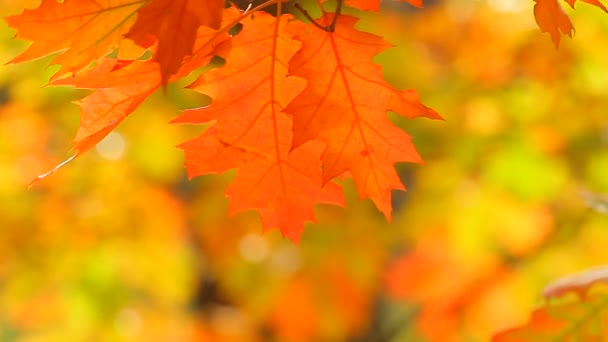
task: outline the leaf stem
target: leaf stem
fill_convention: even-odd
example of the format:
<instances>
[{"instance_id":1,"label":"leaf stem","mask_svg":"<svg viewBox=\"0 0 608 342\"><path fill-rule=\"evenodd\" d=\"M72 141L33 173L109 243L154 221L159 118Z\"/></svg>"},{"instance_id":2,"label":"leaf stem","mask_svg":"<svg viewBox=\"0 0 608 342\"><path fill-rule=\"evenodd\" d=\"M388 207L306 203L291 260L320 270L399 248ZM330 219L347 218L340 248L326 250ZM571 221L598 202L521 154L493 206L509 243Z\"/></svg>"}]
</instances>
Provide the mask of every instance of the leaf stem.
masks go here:
<instances>
[{"instance_id":1,"label":"leaf stem","mask_svg":"<svg viewBox=\"0 0 608 342\"><path fill-rule=\"evenodd\" d=\"M341 14L343 0L337 0L337 3L335 12L331 23L328 28L328 32L334 32L335 30L335 26L338 18Z\"/></svg>"},{"instance_id":2,"label":"leaf stem","mask_svg":"<svg viewBox=\"0 0 608 342\"><path fill-rule=\"evenodd\" d=\"M309 14L307 10L302 7L298 2L294 5L296 9L297 9L315 26L324 31L331 32L333 31L329 31L330 26L325 26L320 24Z\"/></svg>"},{"instance_id":3,"label":"leaf stem","mask_svg":"<svg viewBox=\"0 0 608 342\"><path fill-rule=\"evenodd\" d=\"M338 18L341 14L342 7L343 3L343 0L337 0L336 9L334 15L330 24L326 25L321 25L310 15L306 9L304 9L298 2L293 6L297 9L316 27L324 31L329 32L334 32L336 23ZM326 13L320 2L319 5L324 14Z\"/></svg>"}]
</instances>

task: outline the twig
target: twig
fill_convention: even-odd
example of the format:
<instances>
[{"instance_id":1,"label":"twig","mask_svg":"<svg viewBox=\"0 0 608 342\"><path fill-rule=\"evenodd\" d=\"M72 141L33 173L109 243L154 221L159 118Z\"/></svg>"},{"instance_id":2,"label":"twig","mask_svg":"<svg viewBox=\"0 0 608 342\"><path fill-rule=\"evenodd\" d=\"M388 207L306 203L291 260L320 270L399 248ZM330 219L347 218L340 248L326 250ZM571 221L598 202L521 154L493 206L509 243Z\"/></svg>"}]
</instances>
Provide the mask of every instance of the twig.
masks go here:
<instances>
[{"instance_id":1,"label":"twig","mask_svg":"<svg viewBox=\"0 0 608 342\"><path fill-rule=\"evenodd\" d=\"M297 9L315 26L324 31L331 32L333 31L329 31L330 26L324 26L320 24L309 14L307 10L302 7L298 2L294 5L296 9Z\"/></svg>"},{"instance_id":2,"label":"twig","mask_svg":"<svg viewBox=\"0 0 608 342\"><path fill-rule=\"evenodd\" d=\"M321 25L310 15L306 9L305 9L298 3L294 4L295 8L299 10L313 25L322 30L328 32L334 32L337 20L341 13L342 8L343 0L337 0L337 3L335 12L331 22L329 25ZM321 5L321 9L325 15L326 13Z\"/></svg>"},{"instance_id":3,"label":"twig","mask_svg":"<svg viewBox=\"0 0 608 342\"><path fill-rule=\"evenodd\" d=\"M328 32L333 32L335 31L335 27L337 20L341 13L342 6L343 0L337 0L336 10L333 17L332 21L328 28Z\"/></svg>"}]
</instances>

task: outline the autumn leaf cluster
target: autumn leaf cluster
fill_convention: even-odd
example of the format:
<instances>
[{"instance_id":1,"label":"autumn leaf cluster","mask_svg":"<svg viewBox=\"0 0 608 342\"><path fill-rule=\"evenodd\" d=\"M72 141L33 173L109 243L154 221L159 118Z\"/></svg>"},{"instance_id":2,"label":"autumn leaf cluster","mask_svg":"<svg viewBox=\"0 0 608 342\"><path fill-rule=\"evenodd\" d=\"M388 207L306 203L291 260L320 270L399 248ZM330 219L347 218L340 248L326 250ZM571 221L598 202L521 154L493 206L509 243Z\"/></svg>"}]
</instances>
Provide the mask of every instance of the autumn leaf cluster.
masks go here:
<instances>
[{"instance_id":1,"label":"autumn leaf cluster","mask_svg":"<svg viewBox=\"0 0 608 342\"><path fill-rule=\"evenodd\" d=\"M200 76L188 88L212 97L210 106L187 110L173 122L209 125L201 135L182 144L190 177L236 169L236 176L226 193L230 200L230 213L256 209L265 228L278 228L293 241L298 241L305 221L314 221L313 205L320 202L344 205L341 187L333 181L337 177L352 177L361 198L370 198L389 220L391 216L391 190L404 188L394 168L395 162L421 162L408 135L389 121L386 112L390 110L408 118L422 117L440 118L436 112L421 104L415 90L397 90L383 80L380 67L370 60L389 46L381 37L355 29L357 18L340 14L341 1L334 12L326 11L323 3L316 4L324 12L319 19L312 19L306 10L297 6L314 24L296 20L292 14L272 15L259 10L274 3L281 14L283 3L272 0L245 12L233 6L225 8L222 0L64 1L44 0L39 8L8 18L9 24L18 30L17 37L34 41L32 45L11 62L21 62L59 52L52 62L61 66L51 80L51 85L66 85L95 91L78 102L82 110L80 127L74 139L76 155L82 154L100 141L155 91L209 64L213 57L221 57L225 64ZM368 10L378 10L379 1L351 2L346 4Z\"/></svg>"},{"instance_id":2,"label":"autumn leaf cluster","mask_svg":"<svg viewBox=\"0 0 608 342\"><path fill-rule=\"evenodd\" d=\"M299 4L284 11L287 4L274 0L243 10L233 6L226 7L223 0L140 0L68 1L43 0L40 7L6 19L19 38L34 41L30 47L11 61L17 63L57 53L51 63L61 66L51 80L51 85L65 85L95 91L78 102L82 112L80 126L74 140L75 157L97 144L155 91L210 64L214 56L222 58L226 63L200 76L189 88L211 97L211 106L185 110L174 122L209 125L201 135L182 144L190 177L236 169L237 175L227 191L233 213L254 209L258 211L265 228L278 228L293 241L298 241L305 221L314 221L313 207L317 203L344 204L340 186L333 181L338 177L352 177L361 198L370 198L381 212L391 220L391 191L405 189L393 167L396 162L422 162L409 136L388 120L387 112L392 111L406 118L425 117L439 119L439 114L422 104L415 90L398 90L382 79L381 68L370 59L390 46L381 37L355 29L356 17L341 14L342 5L369 11L378 11L380 0L337 1L335 9L319 1L315 7L322 12L321 18L312 18L307 10ZM557 47L562 34L571 36L574 28L556 0L535 0L534 14L541 29L549 33ZM261 10L271 5L277 6L275 16ZM583 0L605 11L605 7L596 0ZM423 7L421 0L407 0L412 6ZM292 14L281 14L291 10L305 20L296 20ZM573 8L575 0L568 1Z\"/></svg>"},{"instance_id":3,"label":"autumn leaf cluster","mask_svg":"<svg viewBox=\"0 0 608 342\"><path fill-rule=\"evenodd\" d=\"M421 162L408 135L388 121L387 112L392 111L405 118L424 117L440 119L436 112L421 104L415 90L397 90L383 79L380 68L371 59L390 46L383 38L356 28L358 18L340 12L344 5L367 11L377 11L380 1L356 0L334 4L320 3L296 7L272 0L255 7L226 7L223 1L165 0L127 1L44 0L39 7L6 19L20 38L33 41L32 46L11 61L17 63L55 54L51 63L60 66L50 84L93 90L78 103L82 111L80 127L74 140L75 154L70 160L95 146L152 94L188 77L197 78L188 88L212 99L208 106L186 110L173 122L204 125L201 135L182 144L190 177L236 169L236 176L227 190L231 213L257 209L265 228L280 228L283 234L294 241L298 241L304 221L314 221L313 206L320 202L343 205L342 189L336 179L352 177L361 198L370 198L387 217L391 217L391 191L405 189L394 169L395 162ZM535 311L527 325L497 334L496 341L541 338L550 340L556 335L595 338L603 332L597 328L605 315L606 296L588 295L578 301L545 306ZM425 275L432 279L445 265L443 253L449 255L438 235L429 244L433 247L411 253L389 278L400 291L426 290ZM563 35L572 36L575 28L559 0L535 0L534 15L540 28L558 46ZM580 277L548 290L549 298L557 297L563 290L586 292L593 282L605 282L605 276L596 272L590 281L578 284ZM447 311L454 312L490 281L464 289ZM541 63L544 70L559 71L530 50L526 51L530 64ZM441 278L443 284L462 277L456 264L453 271ZM425 302L430 318L442 317L443 311ZM437 319L422 320L425 333L434 332ZM511 252L508 241L505 245L513 255L526 255L529 246ZM605 7L597 0L581 0L605 11ZM544 217L541 209L529 211L530 218ZM293 299L286 294L285 311L294 305ZM518 210L507 205L501 209L511 215ZM299 299L303 308L311 305L304 297ZM278 8L272 15L266 12L271 4ZM424 254L437 249L446 251L428 256ZM411 0L410 4L420 8L423 2ZM496 274L503 276L506 272L497 266ZM573 8L576 0L566 0L566 4ZM294 285L294 292L308 286ZM213 68L201 75L201 68ZM319 17L310 16L315 12L322 12ZM452 295L441 288L442 295Z\"/></svg>"}]
</instances>

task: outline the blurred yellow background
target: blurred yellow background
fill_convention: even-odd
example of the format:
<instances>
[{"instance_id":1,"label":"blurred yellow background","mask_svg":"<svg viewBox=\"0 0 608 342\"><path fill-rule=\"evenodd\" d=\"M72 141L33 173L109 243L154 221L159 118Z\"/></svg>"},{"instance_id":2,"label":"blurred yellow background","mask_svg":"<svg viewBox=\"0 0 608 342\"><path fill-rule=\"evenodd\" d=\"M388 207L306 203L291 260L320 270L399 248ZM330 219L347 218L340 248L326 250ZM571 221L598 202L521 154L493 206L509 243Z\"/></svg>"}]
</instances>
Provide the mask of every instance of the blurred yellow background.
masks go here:
<instances>
[{"instance_id":1,"label":"blurred yellow background","mask_svg":"<svg viewBox=\"0 0 608 342\"><path fill-rule=\"evenodd\" d=\"M575 39L564 39L557 50L534 23L532 0L427 1L425 9L417 10L406 4L385 2L383 13L363 15L359 28L379 34L396 46L375 58L383 65L386 78L397 87L418 89L424 103L440 112L447 121L407 120L388 114L411 135L426 164L397 166L409 192L394 194L395 218L389 225L369 201L359 201L351 182L345 181L348 208L318 205L319 224L308 224L298 246L281 237L277 230L263 233L255 212L229 217L224 191L234 174L186 179L182 151L173 147L201 132L201 127L168 124L182 109L203 105L201 97L176 85L151 97L129 118L94 149L28 190L28 183L69 156L70 141L78 126L78 108L73 103L88 92L45 85L56 67L46 67L50 59L0 67L0 341L486 341L495 332L524 322L534 307L542 303L539 291L553 278L607 261L608 218L590 208L580 193L585 189L592 191L587 201L597 208L608 205L594 193L608 193L608 65L608 15L582 2L575 12L567 8L577 30ZM6 63L29 43L10 39L16 33L4 23L0 27L0 61ZM6 0L0 3L3 18L37 6L39 1Z\"/></svg>"}]
</instances>

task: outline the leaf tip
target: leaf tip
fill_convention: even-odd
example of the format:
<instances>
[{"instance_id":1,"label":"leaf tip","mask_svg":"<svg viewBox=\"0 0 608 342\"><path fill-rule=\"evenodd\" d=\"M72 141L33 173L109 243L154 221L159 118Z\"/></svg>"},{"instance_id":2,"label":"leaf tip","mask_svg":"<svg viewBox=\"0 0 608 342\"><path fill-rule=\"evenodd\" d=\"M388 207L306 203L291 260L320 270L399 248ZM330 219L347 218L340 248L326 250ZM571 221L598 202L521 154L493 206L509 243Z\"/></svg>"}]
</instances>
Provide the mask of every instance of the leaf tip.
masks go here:
<instances>
[{"instance_id":1,"label":"leaf tip","mask_svg":"<svg viewBox=\"0 0 608 342\"><path fill-rule=\"evenodd\" d=\"M71 156L54 167L54 168L47 172L43 174L39 175L31 181L27 187L29 189L30 189L39 181L51 175L57 171L62 167L70 162L75 159L78 155L78 153L76 153Z\"/></svg>"},{"instance_id":2,"label":"leaf tip","mask_svg":"<svg viewBox=\"0 0 608 342\"><path fill-rule=\"evenodd\" d=\"M301 234L298 232L290 232L286 233L282 233L284 237L290 240L294 245L298 245L300 241L301 237Z\"/></svg>"}]
</instances>

